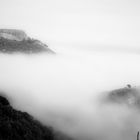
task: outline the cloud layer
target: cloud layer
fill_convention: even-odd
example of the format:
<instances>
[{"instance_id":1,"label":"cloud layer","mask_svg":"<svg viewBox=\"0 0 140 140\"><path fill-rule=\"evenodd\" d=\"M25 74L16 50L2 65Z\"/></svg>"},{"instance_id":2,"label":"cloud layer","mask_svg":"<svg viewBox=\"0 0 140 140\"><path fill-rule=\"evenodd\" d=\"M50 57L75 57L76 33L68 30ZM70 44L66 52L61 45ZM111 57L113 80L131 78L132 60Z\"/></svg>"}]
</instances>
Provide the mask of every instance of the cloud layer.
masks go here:
<instances>
[{"instance_id":1,"label":"cloud layer","mask_svg":"<svg viewBox=\"0 0 140 140\"><path fill-rule=\"evenodd\" d=\"M139 116L139 111L133 108L130 108L126 106L111 104L103 104L101 99L104 95L105 92L118 88L123 87L127 84L138 85L140 84L139 73L140 69L139 62L140 56L135 54L108 52L92 52L61 48L60 53L52 56L43 54L39 55L30 55L16 54L12 55L0 54L0 88L9 98L13 106L17 109L28 112L45 124L49 124L71 136L81 140L120 140L128 140L136 138L136 134L139 129L139 125L140 121Z\"/></svg>"}]
</instances>

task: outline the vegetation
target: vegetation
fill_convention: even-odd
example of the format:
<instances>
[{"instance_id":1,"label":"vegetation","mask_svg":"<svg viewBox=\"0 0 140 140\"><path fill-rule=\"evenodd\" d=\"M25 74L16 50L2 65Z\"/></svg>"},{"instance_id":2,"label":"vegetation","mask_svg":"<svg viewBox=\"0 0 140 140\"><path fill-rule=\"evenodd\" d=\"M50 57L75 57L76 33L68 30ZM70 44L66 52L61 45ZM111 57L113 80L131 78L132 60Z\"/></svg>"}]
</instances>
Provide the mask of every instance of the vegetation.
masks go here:
<instances>
[{"instance_id":1,"label":"vegetation","mask_svg":"<svg viewBox=\"0 0 140 140\"><path fill-rule=\"evenodd\" d=\"M30 38L26 40L19 41L6 39L7 38L0 38L0 51L3 53L13 53L17 52L30 53L47 52L45 51L49 52L53 53L52 52L48 47L48 46L44 44L39 41L34 39L30 39Z\"/></svg>"},{"instance_id":2,"label":"vegetation","mask_svg":"<svg viewBox=\"0 0 140 140\"><path fill-rule=\"evenodd\" d=\"M140 100L139 89L135 87L130 87L132 86L128 84L127 87L122 88L113 90L114 91L110 91L107 97L107 100L111 101L113 103L125 104L131 106L139 108L140 106Z\"/></svg>"},{"instance_id":3,"label":"vegetation","mask_svg":"<svg viewBox=\"0 0 140 140\"><path fill-rule=\"evenodd\" d=\"M28 113L19 111L16 110L11 107L8 100L5 98L1 96L0 97L0 140L69 140L71 139L62 134L58 132L56 132L50 127L43 126L40 122L36 120L31 116Z\"/></svg>"},{"instance_id":4,"label":"vegetation","mask_svg":"<svg viewBox=\"0 0 140 140\"><path fill-rule=\"evenodd\" d=\"M137 133L137 140L139 140L139 130Z\"/></svg>"}]
</instances>

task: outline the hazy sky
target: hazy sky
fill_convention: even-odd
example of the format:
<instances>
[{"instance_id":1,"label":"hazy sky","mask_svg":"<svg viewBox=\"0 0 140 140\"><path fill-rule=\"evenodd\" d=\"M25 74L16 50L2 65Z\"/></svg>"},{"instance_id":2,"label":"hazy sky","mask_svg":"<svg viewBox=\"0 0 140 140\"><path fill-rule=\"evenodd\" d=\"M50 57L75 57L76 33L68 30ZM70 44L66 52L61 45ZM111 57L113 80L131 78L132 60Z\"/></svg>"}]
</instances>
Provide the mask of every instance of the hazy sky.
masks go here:
<instances>
[{"instance_id":1,"label":"hazy sky","mask_svg":"<svg viewBox=\"0 0 140 140\"><path fill-rule=\"evenodd\" d=\"M129 46L136 47L140 46L140 0L0 0L0 28L17 28L26 30L27 33L32 36L41 39L49 44L53 43L57 43L64 44L62 43L71 44L69 43L76 44L95 45L125 46Z\"/></svg>"}]
</instances>

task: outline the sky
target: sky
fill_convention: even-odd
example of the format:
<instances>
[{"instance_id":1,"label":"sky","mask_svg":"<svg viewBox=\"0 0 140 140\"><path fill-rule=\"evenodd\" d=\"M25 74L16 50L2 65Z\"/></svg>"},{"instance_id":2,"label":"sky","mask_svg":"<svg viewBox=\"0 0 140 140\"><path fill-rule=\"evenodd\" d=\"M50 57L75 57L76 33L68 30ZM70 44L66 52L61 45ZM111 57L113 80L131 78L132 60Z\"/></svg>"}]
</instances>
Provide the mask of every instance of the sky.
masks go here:
<instances>
[{"instance_id":1,"label":"sky","mask_svg":"<svg viewBox=\"0 0 140 140\"><path fill-rule=\"evenodd\" d=\"M140 1L136 0L11 0L0 0L0 17L1 21L0 24L0 28L15 28L24 30L31 36L42 40L50 45L66 45L80 46L92 47L99 46L124 47L139 48L140 44L140 39L139 41L140 33Z\"/></svg>"}]
</instances>

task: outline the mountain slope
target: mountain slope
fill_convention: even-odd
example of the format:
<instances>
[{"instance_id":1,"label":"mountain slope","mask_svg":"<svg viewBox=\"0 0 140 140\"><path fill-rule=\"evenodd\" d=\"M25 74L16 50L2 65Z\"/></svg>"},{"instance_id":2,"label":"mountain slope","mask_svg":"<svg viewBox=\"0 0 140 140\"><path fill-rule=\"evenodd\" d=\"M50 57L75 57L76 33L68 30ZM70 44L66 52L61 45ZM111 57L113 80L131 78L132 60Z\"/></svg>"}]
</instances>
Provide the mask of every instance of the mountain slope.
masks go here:
<instances>
[{"instance_id":1,"label":"mountain slope","mask_svg":"<svg viewBox=\"0 0 140 140\"><path fill-rule=\"evenodd\" d=\"M19 111L16 110L11 107L8 100L5 97L1 96L0 97L0 140L72 140L72 139L59 132L55 131L50 127L43 126L40 122L36 120L31 116L28 113Z\"/></svg>"},{"instance_id":2,"label":"mountain slope","mask_svg":"<svg viewBox=\"0 0 140 140\"><path fill-rule=\"evenodd\" d=\"M45 52L46 53L54 54L54 52L50 49L49 49L47 45L38 40L34 39L32 39L25 34L24 31L20 30L14 30L6 29L8 30L4 29L5 30L0 29L0 52L3 53L24 53L29 54Z\"/></svg>"},{"instance_id":3,"label":"mountain slope","mask_svg":"<svg viewBox=\"0 0 140 140\"><path fill-rule=\"evenodd\" d=\"M139 108L140 106L140 89L135 87L134 88L128 87L123 87L125 88L116 89L112 91L108 92L108 94L106 98L106 101L108 101L112 103L124 104L130 107L134 107Z\"/></svg>"}]
</instances>

